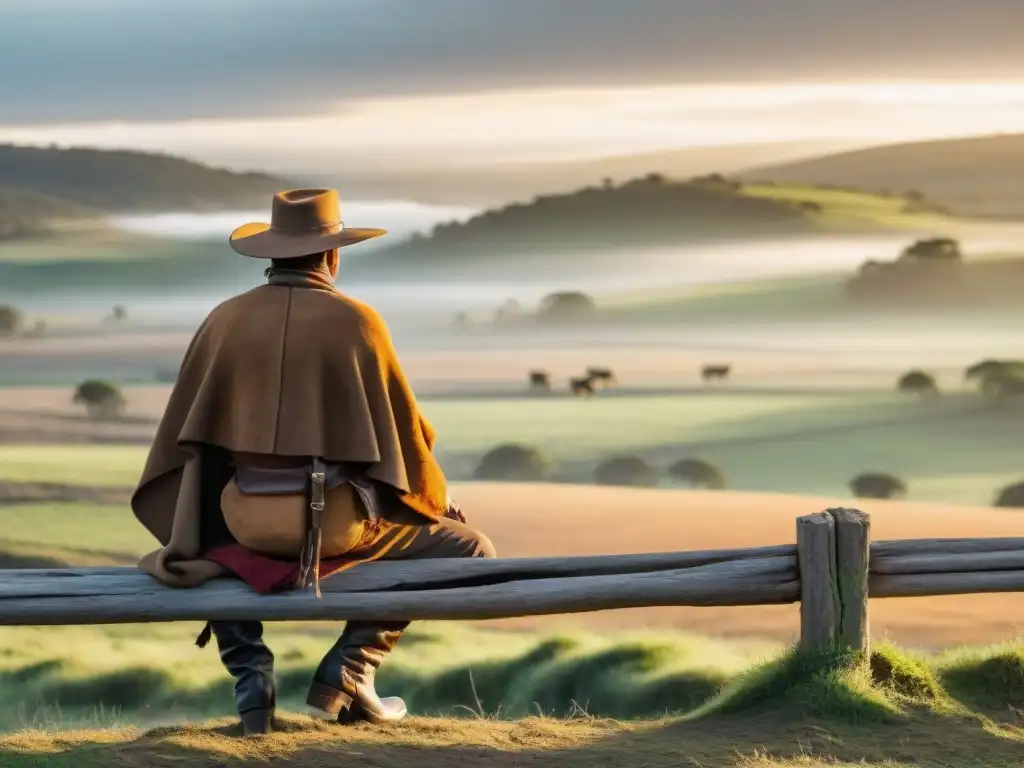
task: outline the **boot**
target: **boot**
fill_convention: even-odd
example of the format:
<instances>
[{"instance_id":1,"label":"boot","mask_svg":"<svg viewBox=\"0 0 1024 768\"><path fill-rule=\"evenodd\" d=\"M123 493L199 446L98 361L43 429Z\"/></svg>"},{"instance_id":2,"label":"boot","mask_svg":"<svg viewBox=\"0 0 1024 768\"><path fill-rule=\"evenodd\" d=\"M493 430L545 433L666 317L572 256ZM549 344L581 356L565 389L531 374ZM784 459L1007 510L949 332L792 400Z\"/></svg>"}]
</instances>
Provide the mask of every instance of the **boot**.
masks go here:
<instances>
[{"instance_id":1,"label":"boot","mask_svg":"<svg viewBox=\"0 0 1024 768\"><path fill-rule=\"evenodd\" d=\"M400 697L379 697L375 689L375 674L386 655L398 641L408 622L380 624L367 622L349 622L339 640L324 657L316 672L307 697L308 705L335 718L340 724L349 724L363 720L378 724L400 720L408 713L405 703Z\"/></svg>"},{"instance_id":2,"label":"boot","mask_svg":"<svg viewBox=\"0 0 1024 768\"><path fill-rule=\"evenodd\" d=\"M263 627L260 622L248 621L209 622L216 638L221 660L228 671L235 679L235 703L245 735L263 734L271 731L276 702L276 688L274 678L274 656L262 639Z\"/></svg>"}]
</instances>

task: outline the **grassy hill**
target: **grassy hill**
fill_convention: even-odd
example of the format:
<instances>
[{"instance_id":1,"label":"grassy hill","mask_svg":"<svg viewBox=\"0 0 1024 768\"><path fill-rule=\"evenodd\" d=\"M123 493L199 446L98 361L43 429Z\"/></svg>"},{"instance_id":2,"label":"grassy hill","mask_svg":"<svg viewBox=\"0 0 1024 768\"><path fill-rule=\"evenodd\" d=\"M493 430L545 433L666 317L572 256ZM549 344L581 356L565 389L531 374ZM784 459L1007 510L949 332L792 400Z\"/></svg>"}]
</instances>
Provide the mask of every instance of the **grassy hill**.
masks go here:
<instances>
[{"instance_id":1,"label":"grassy hill","mask_svg":"<svg viewBox=\"0 0 1024 768\"><path fill-rule=\"evenodd\" d=\"M531 201L488 210L464 222L450 222L437 225L430 234L352 258L347 267L347 274L373 273L390 268L433 268L500 263L503 257L515 256L518 264L534 256L544 262L560 252L598 252L603 250L768 237L793 237L827 233L922 232L952 234L965 224L934 203L901 197L768 183L747 186L716 174L687 180L672 180L658 173L616 185L613 181L563 194L538 196Z\"/></svg>"},{"instance_id":2,"label":"grassy hill","mask_svg":"<svg viewBox=\"0 0 1024 768\"><path fill-rule=\"evenodd\" d=\"M942 201L964 214L1019 218L1024 216L1024 134L1005 134L967 138L904 143L831 154L794 162L766 165L748 170L740 175L751 181L770 179L785 182L819 185L828 184L867 190L889 190L898 193L916 189L930 198Z\"/></svg>"},{"instance_id":3,"label":"grassy hill","mask_svg":"<svg viewBox=\"0 0 1024 768\"><path fill-rule=\"evenodd\" d=\"M1018 767L1024 736L1020 715L1024 649L1018 645L968 649L932 656L911 654L883 644L873 652L869 662L844 653L803 654L787 651L757 662L764 649L673 634L536 636L481 631L451 624L426 629L417 624L381 672L380 689L402 694L418 716L392 726L342 728L294 713L318 657L332 638L332 627L272 628L269 640L279 652L282 714L273 735L242 740L230 714L231 683L210 651L201 654L183 640L184 628L15 629L3 633L5 702L23 709L22 731L0 738L0 763L6 768L82 768L186 765L207 768L257 764L271 766L401 766L424 768L468 764L492 766L656 766L705 765L761 768L840 766ZM137 726L202 721L212 717L223 718L205 725L166 726L145 732Z\"/></svg>"},{"instance_id":4,"label":"grassy hill","mask_svg":"<svg viewBox=\"0 0 1024 768\"><path fill-rule=\"evenodd\" d=\"M102 212L92 207L64 200L36 192L9 188L0 185L0 240L29 239L52 234L62 227L76 225L97 220L102 216Z\"/></svg>"},{"instance_id":5,"label":"grassy hill","mask_svg":"<svg viewBox=\"0 0 1024 768\"><path fill-rule=\"evenodd\" d=\"M0 239L53 234L62 221L100 218L106 212L156 212L234 208L256 205L266 206L269 194L292 185L288 181L257 173L238 173L212 167L169 155L120 150L0 145Z\"/></svg>"}]
</instances>

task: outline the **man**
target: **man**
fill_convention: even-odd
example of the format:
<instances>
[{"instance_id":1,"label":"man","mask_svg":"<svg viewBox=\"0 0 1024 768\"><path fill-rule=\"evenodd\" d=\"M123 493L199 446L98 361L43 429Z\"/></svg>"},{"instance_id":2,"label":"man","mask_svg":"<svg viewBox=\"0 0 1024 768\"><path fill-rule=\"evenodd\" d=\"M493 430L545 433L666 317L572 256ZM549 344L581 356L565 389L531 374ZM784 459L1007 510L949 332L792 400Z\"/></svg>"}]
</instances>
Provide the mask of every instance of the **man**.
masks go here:
<instances>
[{"instance_id":1,"label":"man","mask_svg":"<svg viewBox=\"0 0 1024 768\"><path fill-rule=\"evenodd\" d=\"M262 594L303 585L318 589L318 579L368 560L495 556L489 540L471 528L447 496L445 478L432 452L436 433L421 414L400 366L384 322L373 309L341 294L334 286L339 262L337 249L385 234L384 230L345 228L335 190L299 189L275 195L270 224L247 224L232 232L230 246L241 255L270 260L266 284L225 301L210 313L189 344L131 505L137 518L164 546L141 560L140 567L168 585L189 588L226 573L236 575ZM341 722L395 720L406 714L402 699L377 697L373 674L409 623L350 621L315 673L307 702ZM261 622L212 620L196 642L202 647L214 634L224 665L235 678L236 707L246 734L270 731L275 705L273 654L263 641Z\"/></svg>"}]
</instances>

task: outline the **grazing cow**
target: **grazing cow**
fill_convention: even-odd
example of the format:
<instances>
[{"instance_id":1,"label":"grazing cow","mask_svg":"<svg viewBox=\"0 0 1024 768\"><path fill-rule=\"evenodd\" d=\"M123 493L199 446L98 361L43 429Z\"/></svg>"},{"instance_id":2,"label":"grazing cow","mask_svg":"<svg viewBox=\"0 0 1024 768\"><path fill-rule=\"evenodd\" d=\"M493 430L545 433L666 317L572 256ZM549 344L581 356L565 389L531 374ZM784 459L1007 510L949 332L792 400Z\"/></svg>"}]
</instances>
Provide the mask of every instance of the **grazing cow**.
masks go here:
<instances>
[{"instance_id":1,"label":"grazing cow","mask_svg":"<svg viewBox=\"0 0 1024 768\"><path fill-rule=\"evenodd\" d=\"M531 390L550 391L551 387L550 376L546 371L534 370L529 372L529 385Z\"/></svg>"},{"instance_id":2,"label":"grazing cow","mask_svg":"<svg viewBox=\"0 0 1024 768\"><path fill-rule=\"evenodd\" d=\"M570 390L573 395L580 396L590 396L594 395L595 389L591 378L588 377L584 378L574 378L570 379Z\"/></svg>"},{"instance_id":3,"label":"grazing cow","mask_svg":"<svg viewBox=\"0 0 1024 768\"><path fill-rule=\"evenodd\" d=\"M721 380L725 380L729 375L731 371L731 365L704 365L701 372L702 380L706 383L716 379Z\"/></svg>"},{"instance_id":4,"label":"grazing cow","mask_svg":"<svg viewBox=\"0 0 1024 768\"><path fill-rule=\"evenodd\" d=\"M610 386L616 382L616 378L612 369L603 367L591 367L586 370L586 377L595 382L599 382L605 386Z\"/></svg>"}]
</instances>

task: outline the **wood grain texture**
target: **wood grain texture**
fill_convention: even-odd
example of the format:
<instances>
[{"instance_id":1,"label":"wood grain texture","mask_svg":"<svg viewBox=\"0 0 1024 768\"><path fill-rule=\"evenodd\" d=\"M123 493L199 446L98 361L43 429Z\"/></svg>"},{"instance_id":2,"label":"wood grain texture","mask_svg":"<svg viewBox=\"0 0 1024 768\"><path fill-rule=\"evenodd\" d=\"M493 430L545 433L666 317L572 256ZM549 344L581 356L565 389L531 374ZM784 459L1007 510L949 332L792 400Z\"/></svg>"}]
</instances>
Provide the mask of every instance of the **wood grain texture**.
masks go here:
<instances>
[{"instance_id":1,"label":"wood grain texture","mask_svg":"<svg viewBox=\"0 0 1024 768\"><path fill-rule=\"evenodd\" d=\"M947 555L956 554L986 553L1006 551L1024 550L1024 538L1012 537L997 537L991 538L906 539L902 540L887 540L874 542L871 547L871 558L873 563L887 558L914 555L939 554ZM1024 518L1021 525L1024 527Z\"/></svg>"},{"instance_id":2,"label":"wood grain texture","mask_svg":"<svg viewBox=\"0 0 1024 768\"><path fill-rule=\"evenodd\" d=\"M868 603L869 575L870 517L857 509L843 508L828 509L835 522L837 585L840 607L837 640L843 645L860 651L866 656L870 653Z\"/></svg>"},{"instance_id":3,"label":"wood grain texture","mask_svg":"<svg viewBox=\"0 0 1024 768\"><path fill-rule=\"evenodd\" d=\"M1024 570L1024 549L999 552L990 552L955 554L900 555L872 561L870 570L872 574L923 574L940 573L1002 571Z\"/></svg>"},{"instance_id":4,"label":"wood grain texture","mask_svg":"<svg viewBox=\"0 0 1024 768\"><path fill-rule=\"evenodd\" d=\"M836 569L835 521L827 511L797 518L797 545L800 588L801 646L807 649L830 647L837 640L840 611Z\"/></svg>"},{"instance_id":5,"label":"wood grain texture","mask_svg":"<svg viewBox=\"0 0 1024 768\"><path fill-rule=\"evenodd\" d=\"M323 592L363 592L414 589L435 589L505 583L514 580L642 573L684 569L717 563L777 557L791 557L795 563L796 548L793 544L755 548L685 552L553 558L442 559L370 562L323 580L320 585ZM113 594L128 594L151 585L153 578L133 567L105 567L99 568L15 569L0 571L0 597L14 597L101 594L100 587Z\"/></svg>"},{"instance_id":6,"label":"wood grain texture","mask_svg":"<svg viewBox=\"0 0 1024 768\"><path fill-rule=\"evenodd\" d=\"M876 598L911 597L1010 592L1024 592L1024 570L990 571L971 573L882 574L872 574L869 578L869 597Z\"/></svg>"},{"instance_id":7,"label":"wood grain texture","mask_svg":"<svg viewBox=\"0 0 1024 768\"><path fill-rule=\"evenodd\" d=\"M108 593L100 580L94 581L96 593L63 594L56 583L52 597L36 593L22 597L9 594L0 597L0 625L53 625L158 622L217 619L228 620L409 620L490 619L654 606L724 606L793 603L800 597L795 556L782 556L713 563L689 568L640 573L509 580L503 583L435 589L370 592L326 592L319 601L311 592L292 592L274 595L257 595L241 582L221 578L195 589L171 589L150 578L148 585L126 593Z\"/></svg>"}]
</instances>

